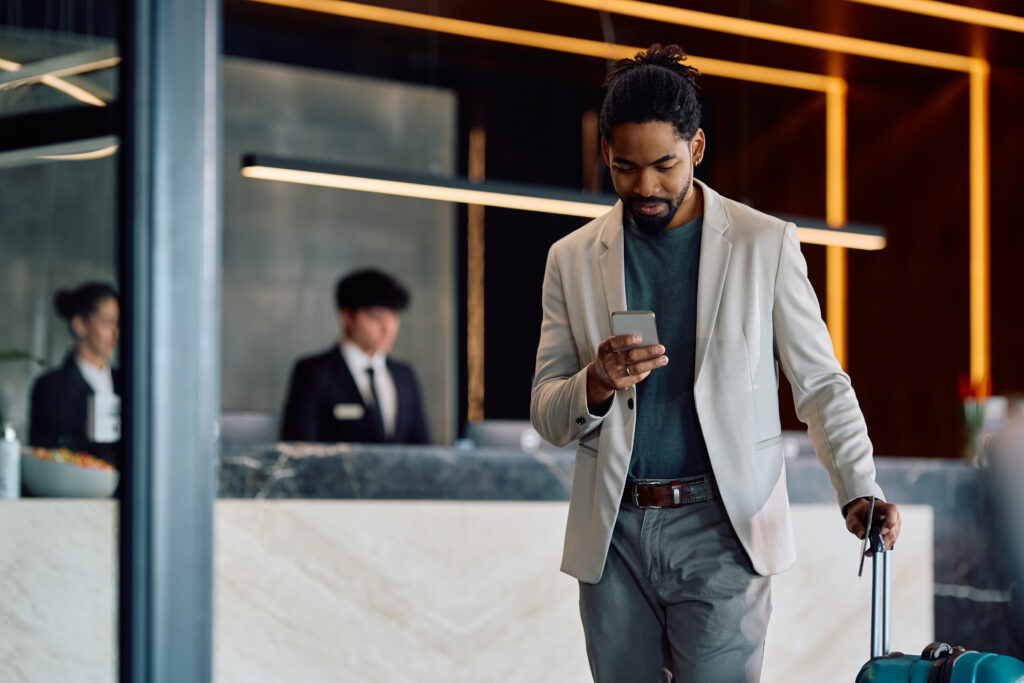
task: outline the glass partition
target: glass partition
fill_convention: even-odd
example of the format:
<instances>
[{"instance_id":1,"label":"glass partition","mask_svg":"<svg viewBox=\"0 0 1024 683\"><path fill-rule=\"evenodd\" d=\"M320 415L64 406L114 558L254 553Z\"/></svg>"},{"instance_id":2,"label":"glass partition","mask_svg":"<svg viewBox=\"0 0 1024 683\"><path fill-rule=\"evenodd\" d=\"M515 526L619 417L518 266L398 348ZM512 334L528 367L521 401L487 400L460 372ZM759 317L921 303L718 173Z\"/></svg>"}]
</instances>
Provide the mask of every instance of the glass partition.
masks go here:
<instances>
[{"instance_id":1,"label":"glass partition","mask_svg":"<svg viewBox=\"0 0 1024 683\"><path fill-rule=\"evenodd\" d=\"M112 2L87 3L4 3L0 20L0 341L0 419L5 427L0 462L0 536L6 539L0 552L0 573L6 578L0 596L0 622L6 623L0 655L8 664L5 681L118 680L118 505L115 497L121 469L119 337L121 290L118 266L120 104L119 81L118 5Z\"/></svg>"}]
</instances>

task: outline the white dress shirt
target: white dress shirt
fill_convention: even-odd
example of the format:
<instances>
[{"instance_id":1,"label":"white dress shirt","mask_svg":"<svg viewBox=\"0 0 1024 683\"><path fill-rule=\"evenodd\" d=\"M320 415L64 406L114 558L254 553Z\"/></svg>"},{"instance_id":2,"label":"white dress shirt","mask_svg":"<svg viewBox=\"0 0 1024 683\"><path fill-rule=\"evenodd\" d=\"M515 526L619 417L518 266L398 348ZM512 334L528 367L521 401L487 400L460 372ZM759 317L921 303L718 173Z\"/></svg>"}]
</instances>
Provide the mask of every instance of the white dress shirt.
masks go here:
<instances>
[{"instance_id":1,"label":"white dress shirt","mask_svg":"<svg viewBox=\"0 0 1024 683\"><path fill-rule=\"evenodd\" d=\"M90 363L84 361L76 355L75 359L78 367L83 377L90 386L95 394L115 394L111 368L109 364L101 369Z\"/></svg>"},{"instance_id":2,"label":"white dress shirt","mask_svg":"<svg viewBox=\"0 0 1024 683\"><path fill-rule=\"evenodd\" d=\"M378 407L386 434L390 437L394 435L397 410L397 391L392 377L387 369L385 353L378 353L370 357L352 342L346 340L340 343L340 352L366 404L373 405L373 396L370 386L370 379L366 369L374 368L374 384L380 403Z\"/></svg>"}]
</instances>

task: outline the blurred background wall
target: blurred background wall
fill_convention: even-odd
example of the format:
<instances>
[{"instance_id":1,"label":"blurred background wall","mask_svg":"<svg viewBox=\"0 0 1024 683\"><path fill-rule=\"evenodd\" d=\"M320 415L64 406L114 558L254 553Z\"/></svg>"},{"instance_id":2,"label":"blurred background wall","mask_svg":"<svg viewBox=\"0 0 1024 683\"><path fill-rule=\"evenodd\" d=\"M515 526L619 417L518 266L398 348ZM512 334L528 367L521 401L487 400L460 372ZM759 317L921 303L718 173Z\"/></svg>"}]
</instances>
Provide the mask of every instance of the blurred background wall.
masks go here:
<instances>
[{"instance_id":1,"label":"blurred background wall","mask_svg":"<svg viewBox=\"0 0 1024 683\"><path fill-rule=\"evenodd\" d=\"M848 86L848 220L886 228L889 246L878 252L848 251L848 367L879 455L961 458L966 438L958 379L970 373L969 226L969 78L966 73L840 53L670 23L648 16L628 16L544 1L512 5L451 0L397 0L386 7L416 14L632 46L676 42L697 56L844 77ZM486 133L486 178L611 192L591 120L601 103L604 59L406 27L390 23L238 0L226 0L225 47L227 53L446 88L457 95L457 172L467 176L470 130ZM1019 266L1024 260L1024 206L1017 197L1018 160L1024 153L1024 43L1020 33L849 2L697 0L662 5L986 59L990 65L991 391L1001 395L1024 388L1024 323L1016 299ZM825 94L707 75L701 80L709 149L697 175L723 193L767 212L825 218ZM525 419L540 321L540 290L546 252L552 242L585 222L579 219L488 208L485 220L484 418ZM804 244L812 281L826 310L826 248ZM1020 13L1019 2L994 0L965 4L1011 15ZM781 387L785 428L798 428L788 387ZM465 422L467 398L465 358L460 358L460 425ZM459 249L466 254L466 209L457 208Z\"/></svg>"},{"instance_id":2,"label":"blurred background wall","mask_svg":"<svg viewBox=\"0 0 1024 683\"><path fill-rule=\"evenodd\" d=\"M339 340L340 326L334 303L334 286L339 276L358 268L375 267L391 273L411 291L411 301L392 355L415 365L434 441L451 442L456 430L457 356L456 213L451 204L251 179L240 176L241 157L247 153L263 153L301 159L355 164L376 169L451 175L456 168L456 99L446 89L229 57L224 60L224 217L222 406L225 411L261 412L275 421L283 406L291 365L298 356L321 351Z\"/></svg>"},{"instance_id":3,"label":"blurred background wall","mask_svg":"<svg viewBox=\"0 0 1024 683\"><path fill-rule=\"evenodd\" d=\"M0 205L3 209L0 266L0 348L26 351L50 365L59 364L73 343L65 322L55 314L52 298L57 289L76 286L87 279L116 283L115 229L117 224L116 183L117 156L85 161L48 161L23 156L15 160L0 161ZM33 377L43 369L33 361L0 362L0 414L22 434L27 430L28 395Z\"/></svg>"}]
</instances>

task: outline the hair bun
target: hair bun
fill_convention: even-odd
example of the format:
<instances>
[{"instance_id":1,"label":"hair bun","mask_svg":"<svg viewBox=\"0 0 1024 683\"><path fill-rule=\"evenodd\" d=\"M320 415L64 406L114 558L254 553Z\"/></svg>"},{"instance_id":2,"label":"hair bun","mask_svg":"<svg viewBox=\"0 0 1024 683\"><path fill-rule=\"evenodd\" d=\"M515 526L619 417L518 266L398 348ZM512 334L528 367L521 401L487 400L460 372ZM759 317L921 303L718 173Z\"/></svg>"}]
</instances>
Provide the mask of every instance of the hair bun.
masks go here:
<instances>
[{"instance_id":1,"label":"hair bun","mask_svg":"<svg viewBox=\"0 0 1024 683\"><path fill-rule=\"evenodd\" d=\"M686 79L692 87L697 87L697 80L698 70L694 67L682 63L687 59L687 54L679 45L673 44L663 46L658 43L654 43L648 49L638 52L633 59L619 59L610 70L604 84L608 86L615 82L624 73L643 66L649 66L665 68Z\"/></svg>"},{"instance_id":2,"label":"hair bun","mask_svg":"<svg viewBox=\"0 0 1024 683\"><path fill-rule=\"evenodd\" d=\"M67 290L58 290L54 297L54 307L58 315L63 318L69 320L75 315L76 309L74 292Z\"/></svg>"}]
</instances>

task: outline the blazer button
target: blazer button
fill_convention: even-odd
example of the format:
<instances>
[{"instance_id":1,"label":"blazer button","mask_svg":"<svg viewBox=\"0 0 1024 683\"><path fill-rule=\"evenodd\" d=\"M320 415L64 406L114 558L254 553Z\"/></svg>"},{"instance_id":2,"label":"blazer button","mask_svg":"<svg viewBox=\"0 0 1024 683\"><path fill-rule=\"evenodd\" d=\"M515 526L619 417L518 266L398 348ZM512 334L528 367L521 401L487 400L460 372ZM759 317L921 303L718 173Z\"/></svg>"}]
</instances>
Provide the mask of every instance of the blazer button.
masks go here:
<instances>
[{"instance_id":1,"label":"blazer button","mask_svg":"<svg viewBox=\"0 0 1024 683\"><path fill-rule=\"evenodd\" d=\"M579 415L576 419L576 423L580 425L583 425L586 421L584 417Z\"/></svg>"},{"instance_id":2,"label":"blazer button","mask_svg":"<svg viewBox=\"0 0 1024 683\"><path fill-rule=\"evenodd\" d=\"M630 397L627 402L627 406L631 411L634 407L634 400Z\"/></svg>"}]
</instances>

